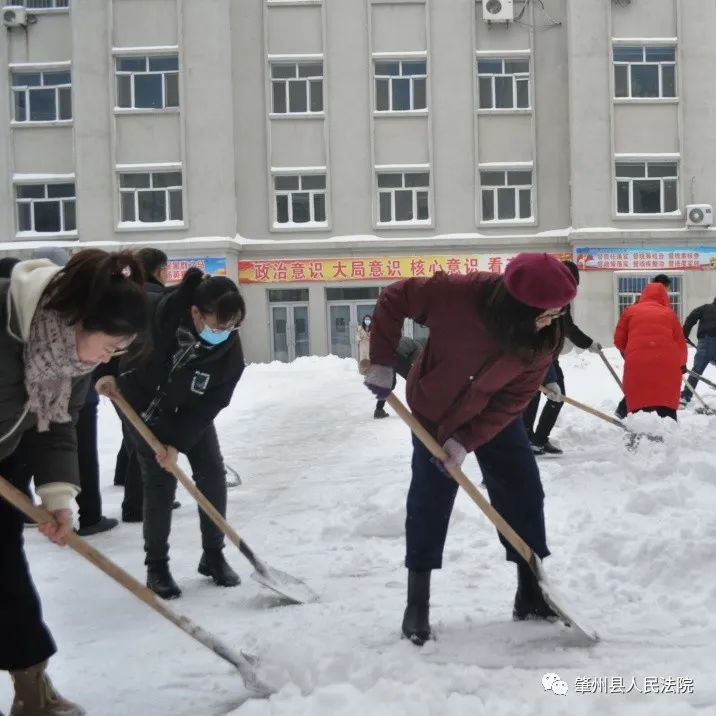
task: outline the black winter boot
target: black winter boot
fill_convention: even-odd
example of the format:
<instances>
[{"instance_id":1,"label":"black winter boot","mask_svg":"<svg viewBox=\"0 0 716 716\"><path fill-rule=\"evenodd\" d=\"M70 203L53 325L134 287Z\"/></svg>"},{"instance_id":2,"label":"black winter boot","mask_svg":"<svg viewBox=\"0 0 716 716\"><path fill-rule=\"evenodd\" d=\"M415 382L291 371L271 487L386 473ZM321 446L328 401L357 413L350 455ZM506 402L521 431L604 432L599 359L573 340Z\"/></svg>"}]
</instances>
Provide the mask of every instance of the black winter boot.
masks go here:
<instances>
[{"instance_id":1,"label":"black winter boot","mask_svg":"<svg viewBox=\"0 0 716 716\"><path fill-rule=\"evenodd\" d=\"M432 637L429 621L430 579L431 571L420 571L408 570L408 589L407 604L404 614L402 629L403 635L417 645L421 646Z\"/></svg>"},{"instance_id":2,"label":"black winter boot","mask_svg":"<svg viewBox=\"0 0 716 716\"><path fill-rule=\"evenodd\" d=\"M181 590L175 582L169 569L168 560L161 560L147 562L147 587L156 594L164 599L174 599L181 597Z\"/></svg>"},{"instance_id":3,"label":"black winter boot","mask_svg":"<svg viewBox=\"0 0 716 716\"><path fill-rule=\"evenodd\" d=\"M211 549L203 552L198 568L198 572L204 576L211 577L217 586L229 587L233 587L240 584L240 578L227 563L224 557L221 549Z\"/></svg>"},{"instance_id":4,"label":"black winter boot","mask_svg":"<svg viewBox=\"0 0 716 716\"><path fill-rule=\"evenodd\" d=\"M558 618L556 613L551 609L545 600L536 577L526 562L520 560L517 565L518 575L518 585L514 603L513 616L513 621L534 620L542 619L553 620Z\"/></svg>"}]
</instances>

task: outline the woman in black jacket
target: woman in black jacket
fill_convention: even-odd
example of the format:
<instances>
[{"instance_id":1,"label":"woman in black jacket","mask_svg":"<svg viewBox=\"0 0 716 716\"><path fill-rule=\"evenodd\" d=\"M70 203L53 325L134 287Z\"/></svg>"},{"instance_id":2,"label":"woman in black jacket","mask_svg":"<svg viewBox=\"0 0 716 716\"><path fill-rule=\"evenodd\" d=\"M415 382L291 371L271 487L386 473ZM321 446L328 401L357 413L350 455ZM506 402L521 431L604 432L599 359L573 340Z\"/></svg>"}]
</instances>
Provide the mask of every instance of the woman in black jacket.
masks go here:
<instances>
[{"instance_id":1,"label":"woman in black jacket","mask_svg":"<svg viewBox=\"0 0 716 716\"><path fill-rule=\"evenodd\" d=\"M141 271L130 254L110 254L92 248L75 254L63 269L44 259L20 262L14 267L10 280L0 280L0 475L17 487L26 490L31 474L44 507L54 515L54 522L39 525L40 531L52 540L61 544L72 529L71 502L79 491L77 438L73 422L84 402L91 370L127 347L146 324L147 301L141 286ZM16 690L11 714L80 716L85 711L62 698L53 688L46 673L47 660L57 649L42 618L41 607L28 568L23 546L21 514L0 498L0 670L9 670Z\"/></svg>"},{"instance_id":2,"label":"woman in black jacket","mask_svg":"<svg viewBox=\"0 0 716 716\"><path fill-rule=\"evenodd\" d=\"M562 449L550 442L549 438L564 403L560 401L547 399L536 429L534 427L540 403L541 392L537 392L523 414L523 418L533 451L535 455L552 454L562 454ZM578 348L597 353L602 350L602 346L580 330L573 320L570 304L564 308L564 322L567 339L563 353L570 352L572 344ZM565 394L565 388L564 375L558 359L554 360L545 382L556 382L560 389L561 394ZM563 262L571 272L578 286L579 284L579 271L577 266L574 262L567 260Z\"/></svg>"},{"instance_id":3,"label":"woman in black jacket","mask_svg":"<svg viewBox=\"0 0 716 716\"><path fill-rule=\"evenodd\" d=\"M133 429L128 431L139 460L144 486L144 536L148 586L162 598L177 598L182 595L169 570L169 539L176 480L167 470L176 463L178 453L186 453L197 486L221 514L225 516L227 495L225 469L213 420L227 406L244 369L244 362L238 329L245 316L245 305L235 283L226 277L206 277L197 269L191 268L177 287L150 297L150 344L145 347L143 356L122 358L117 367L118 387L129 402L165 446L165 452L157 456ZM220 586L237 586L241 581L222 556L224 536L200 510L203 553L197 570ZM98 392L111 395L114 385L111 378L98 381Z\"/></svg>"}]
</instances>

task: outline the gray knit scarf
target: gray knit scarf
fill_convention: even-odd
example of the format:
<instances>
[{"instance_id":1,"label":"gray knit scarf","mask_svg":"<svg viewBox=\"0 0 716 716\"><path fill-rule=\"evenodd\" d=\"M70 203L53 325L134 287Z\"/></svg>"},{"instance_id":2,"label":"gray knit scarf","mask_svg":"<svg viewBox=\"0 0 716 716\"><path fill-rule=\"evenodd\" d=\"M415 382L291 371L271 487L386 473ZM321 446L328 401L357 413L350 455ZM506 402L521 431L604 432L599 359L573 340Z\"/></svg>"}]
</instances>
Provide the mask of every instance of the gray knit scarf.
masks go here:
<instances>
[{"instance_id":1,"label":"gray knit scarf","mask_svg":"<svg viewBox=\"0 0 716 716\"><path fill-rule=\"evenodd\" d=\"M37 432L49 431L50 422L65 423L70 421L69 406L72 389L72 379L92 371L97 365L81 361L77 353L76 334L75 327L65 323L56 312L39 307L36 311L31 323L29 336L24 348L25 386L28 396L27 409L37 416Z\"/></svg>"}]
</instances>

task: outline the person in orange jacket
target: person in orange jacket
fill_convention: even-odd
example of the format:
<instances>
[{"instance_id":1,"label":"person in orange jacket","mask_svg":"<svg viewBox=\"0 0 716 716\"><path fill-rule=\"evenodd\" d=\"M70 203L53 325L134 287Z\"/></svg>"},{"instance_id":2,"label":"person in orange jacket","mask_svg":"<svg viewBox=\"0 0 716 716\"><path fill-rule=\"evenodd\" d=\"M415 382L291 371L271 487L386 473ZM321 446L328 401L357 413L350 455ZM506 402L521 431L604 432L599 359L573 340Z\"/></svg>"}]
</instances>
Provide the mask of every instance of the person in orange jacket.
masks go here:
<instances>
[{"instance_id":1,"label":"person in orange jacket","mask_svg":"<svg viewBox=\"0 0 716 716\"><path fill-rule=\"evenodd\" d=\"M679 404L682 379L682 368L687 362L687 346L678 317L671 307L666 289L661 283L653 282L645 287L638 302L624 311L617 325L614 336L614 346L623 353L625 360L623 381L628 412L655 412L661 417L669 417L675 420Z\"/></svg>"}]
</instances>

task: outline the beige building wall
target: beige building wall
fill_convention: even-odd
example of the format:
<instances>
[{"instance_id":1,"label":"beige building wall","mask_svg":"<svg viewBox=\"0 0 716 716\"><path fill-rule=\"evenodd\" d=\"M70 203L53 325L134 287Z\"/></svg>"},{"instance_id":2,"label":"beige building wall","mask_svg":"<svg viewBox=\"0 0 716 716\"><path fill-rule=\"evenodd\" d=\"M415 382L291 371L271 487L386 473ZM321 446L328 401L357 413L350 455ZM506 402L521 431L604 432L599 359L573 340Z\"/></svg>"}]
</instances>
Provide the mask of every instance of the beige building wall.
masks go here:
<instances>
[{"instance_id":1,"label":"beige building wall","mask_svg":"<svg viewBox=\"0 0 716 716\"><path fill-rule=\"evenodd\" d=\"M491 257L507 257L527 248L565 254L584 248L716 247L713 229L686 228L686 204L716 204L716 148L711 140L716 101L711 80L716 70L716 10L712 0L573 0L515 1L515 22L486 24L481 1L462 0L71 0L71 8L28 12L37 20L25 28L0 29L5 66L0 74L0 163L0 227L4 236L0 254L42 252L44 244L71 249L97 241L120 246L158 245L173 258L216 257L225 259L227 274L238 278L238 262L438 256L477 257L483 269ZM268 290L304 290L287 303L306 306L307 339L301 350L320 355L336 350L334 315L349 307L351 325L341 325L351 335L363 301L392 279L383 274L375 279L244 283L250 319L242 335L249 360L281 358ZM615 162L660 159L678 165L677 210L669 214L629 216L617 213ZM179 57L178 107L129 111L118 107L116 58L174 54ZM183 219L172 224L120 224L119 172L181 171ZM677 92L673 98L615 98L613 50L629 46L675 47ZM14 184L16 182L75 181L77 229L36 236L19 233ZM70 68L72 75L72 121L13 122L12 72ZM619 270L584 271L575 313L585 331L608 344L618 312ZM378 173L429 174L428 218L421 221L387 224L380 220ZM380 112L374 76L375 63L425 62L425 106L406 112ZM299 114L273 111L272 66L322 65L322 109ZM287 225L280 221L274 192L276 177L325 176L325 220ZM519 220L487 221L482 202L483 181L500 172L531 172L531 214ZM480 61L524 63L528 87L525 106L491 109L480 106L478 67ZM671 271L681 279L680 308L683 313L716 294L713 271Z\"/></svg>"}]
</instances>

